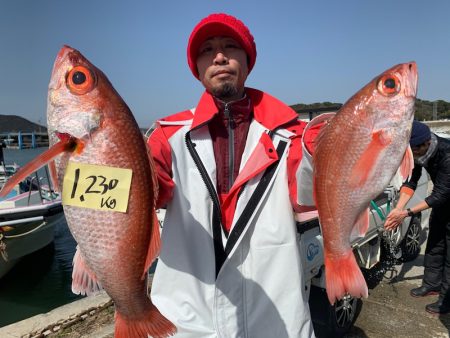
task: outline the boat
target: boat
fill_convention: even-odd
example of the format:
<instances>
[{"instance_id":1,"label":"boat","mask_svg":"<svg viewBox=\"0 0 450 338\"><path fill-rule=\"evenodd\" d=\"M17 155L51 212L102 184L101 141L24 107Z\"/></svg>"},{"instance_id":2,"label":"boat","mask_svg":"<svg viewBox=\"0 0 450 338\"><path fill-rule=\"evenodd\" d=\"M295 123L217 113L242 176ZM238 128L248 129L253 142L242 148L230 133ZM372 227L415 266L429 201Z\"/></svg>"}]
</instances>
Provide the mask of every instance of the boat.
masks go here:
<instances>
[{"instance_id":1,"label":"boat","mask_svg":"<svg viewBox=\"0 0 450 338\"><path fill-rule=\"evenodd\" d=\"M19 165L15 163L11 164L4 164L3 161L0 165L0 189L8 179L10 177L17 172L17 171L20 167Z\"/></svg>"},{"instance_id":2,"label":"boat","mask_svg":"<svg viewBox=\"0 0 450 338\"><path fill-rule=\"evenodd\" d=\"M37 173L18 184L10 194L0 201L0 279L6 275L23 257L43 248L53 242L55 225L62 220L64 216L61 198L52 188L51 182L48 173L45 169L46 177L39 177Z\"/></svg>"}]
</instances>

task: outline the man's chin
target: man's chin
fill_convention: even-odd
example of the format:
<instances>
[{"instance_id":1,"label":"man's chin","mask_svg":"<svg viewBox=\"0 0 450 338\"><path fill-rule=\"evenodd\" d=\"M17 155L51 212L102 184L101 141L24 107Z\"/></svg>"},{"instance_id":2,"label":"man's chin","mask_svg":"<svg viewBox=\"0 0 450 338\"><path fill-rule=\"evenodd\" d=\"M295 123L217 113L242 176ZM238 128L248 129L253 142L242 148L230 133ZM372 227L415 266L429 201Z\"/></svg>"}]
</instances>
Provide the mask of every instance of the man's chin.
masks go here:
<instances>
[{"instance_id":1,"label":"man's chin","mask_svg":"<svg viewBox=\"0 0 450 338\"><path fill-rule=\"evenodd\" d=\"M216 97L220 99L227 99L234 98L238 93L237 87L232 83L226 82L224 83L219 84L221 85L216 86L211 89L211 93Z\"/></svg>"}]
</instances>

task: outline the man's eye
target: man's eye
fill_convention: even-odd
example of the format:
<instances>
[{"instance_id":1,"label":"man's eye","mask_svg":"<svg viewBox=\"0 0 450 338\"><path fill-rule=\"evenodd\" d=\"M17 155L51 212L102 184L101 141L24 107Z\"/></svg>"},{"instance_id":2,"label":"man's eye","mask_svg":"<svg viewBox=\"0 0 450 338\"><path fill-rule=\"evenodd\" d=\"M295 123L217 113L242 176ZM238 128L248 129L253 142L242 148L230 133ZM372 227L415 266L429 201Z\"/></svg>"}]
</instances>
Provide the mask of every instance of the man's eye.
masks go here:
<instances>
[{"instance_id":1,"label":"man's eye","mask_svg":"<svg viewBox=\"0 0 450 338\"><path fill-rule=\"evenodd\" d=\"M212 47L204 47L202 48L201 48L199 52L200 54L204 54L212 51Z\"/></svg>"}]
</instances>

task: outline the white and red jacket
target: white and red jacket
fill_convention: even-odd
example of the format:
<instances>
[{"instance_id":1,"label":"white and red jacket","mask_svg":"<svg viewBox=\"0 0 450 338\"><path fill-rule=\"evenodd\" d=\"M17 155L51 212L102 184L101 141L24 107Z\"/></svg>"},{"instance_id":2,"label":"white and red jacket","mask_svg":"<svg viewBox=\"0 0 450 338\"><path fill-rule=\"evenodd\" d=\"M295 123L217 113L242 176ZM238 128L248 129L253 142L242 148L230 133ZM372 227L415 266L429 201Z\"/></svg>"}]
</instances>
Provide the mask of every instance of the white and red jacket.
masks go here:
<instances>
[{"instance_id":1,"label":"white and red jacket","mask_svg":"<svg viewBox=\"0 0 450 338\"><path fill-rule=\"evenodd\" d=\"M216 192L216 161L208 125L218 110L211 95L205 92L196 109L188 110L158 121L157 126L148 141L156 165L160 190L160 204L165 203L167 208L162 235L162 248L152 286L151 296L154 303L163 314L177 326L179 337L314 337L305 290L293 211L298 209L298 173L302 156L302 136L305 124L298 121L296 113L278 100L263 92L247 88L246 93L253 105L253 118L250 124L238 176L222 204ZM231 208L228 213L233 218L229 233L222 224L222 208Z\"/></svg>"}]
</instances>

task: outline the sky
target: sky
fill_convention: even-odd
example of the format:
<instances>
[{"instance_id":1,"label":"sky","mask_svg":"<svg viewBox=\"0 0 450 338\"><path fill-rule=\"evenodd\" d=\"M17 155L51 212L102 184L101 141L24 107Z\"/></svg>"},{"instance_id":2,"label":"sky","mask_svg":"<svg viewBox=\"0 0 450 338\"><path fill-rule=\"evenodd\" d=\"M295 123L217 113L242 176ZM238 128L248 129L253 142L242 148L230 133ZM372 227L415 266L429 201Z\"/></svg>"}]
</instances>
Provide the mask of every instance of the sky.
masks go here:
<instances>
[{"instance_id":1,"label":"sky","mask_svg":"<svg viewBox=\"0 0 450 338\"><path fill-rule=\"evenodd\" d=\"M75 1L53 0L0 0L0 114L21 116L37 123L46 124L47 89L54 60L61 47L66 44L78 50L104 72L130 108L141 127L146 128L157 119L196 106L203 91L201 83L193 77L187 65L186 50L188 38L195 25L204 17L214 12L223 12L236 16L248 26L255 39L258 53L255 66L246 82L247 86L266 91L289 105L327 101L343 103L373 78L395 64L412 61L417 61L419 73L419 98L432 101L440 99L450 101L450 0L379 0L375 1L353 0L288 0L224 0L174 1L129 0L125 1L103 0L79 0Z\"/></svg>"}]
</instances>

